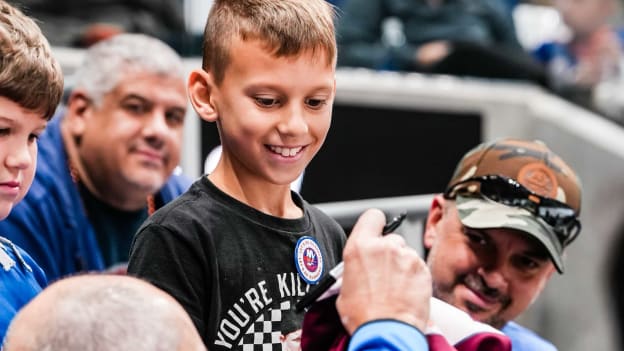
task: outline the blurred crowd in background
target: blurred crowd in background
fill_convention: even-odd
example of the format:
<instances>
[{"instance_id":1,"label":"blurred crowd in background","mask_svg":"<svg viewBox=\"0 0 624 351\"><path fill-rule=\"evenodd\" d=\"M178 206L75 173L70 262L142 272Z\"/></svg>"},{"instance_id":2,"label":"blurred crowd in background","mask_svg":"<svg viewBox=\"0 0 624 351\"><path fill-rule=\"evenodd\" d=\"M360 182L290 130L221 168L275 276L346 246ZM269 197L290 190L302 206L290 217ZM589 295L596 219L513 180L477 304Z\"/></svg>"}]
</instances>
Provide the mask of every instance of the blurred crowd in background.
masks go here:
<instances>
[{"instance_id":1,"label":"blurred crowd in background","mask_svg":"<svg viewBox=\"0 0 624 351\"><path fill-rule=\"evenodd\" d=\"M363 67L380 70L419 72L425 74L447 74L488 79L505 79L529 81L540 85L565 98L624 125L624 101L621 72L624 31L622 4L617 0L394 0L332 0L338 12L339 67ZM28 14L35 17L53 46L70 47L87 47L97 41L121 32L136 32L148 34L162 39L184 56L200 56L203 21L212 1L184 0L13 0Z\"/></svg>"}]
</instances>

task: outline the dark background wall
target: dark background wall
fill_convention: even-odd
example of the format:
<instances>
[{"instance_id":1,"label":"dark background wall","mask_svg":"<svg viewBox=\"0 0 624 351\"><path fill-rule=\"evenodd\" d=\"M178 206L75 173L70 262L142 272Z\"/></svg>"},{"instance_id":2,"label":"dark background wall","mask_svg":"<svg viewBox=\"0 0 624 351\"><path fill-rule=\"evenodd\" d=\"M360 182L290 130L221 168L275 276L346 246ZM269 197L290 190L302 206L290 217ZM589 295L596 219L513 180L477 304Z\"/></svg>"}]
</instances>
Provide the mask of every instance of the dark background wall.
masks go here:
<instances>
[{"instance_id":1,"label":"dark background wall","mask_svg":"<svg viewBox=\"0 0 624 351\"><path fill-rule=\"evenodd\" d=\"M367 107L338 104L334 105L332 124L324 146L306 169L301 190L302 196L311 203L316 203L435 193L443 191L458 161L465 152L482 141L480 114L449 112L434 112L423 110L398 109L389 107ZM207 155L219 142L216 126L212 123L202 123L202 164Z\"/></svg>"}]
</instances>

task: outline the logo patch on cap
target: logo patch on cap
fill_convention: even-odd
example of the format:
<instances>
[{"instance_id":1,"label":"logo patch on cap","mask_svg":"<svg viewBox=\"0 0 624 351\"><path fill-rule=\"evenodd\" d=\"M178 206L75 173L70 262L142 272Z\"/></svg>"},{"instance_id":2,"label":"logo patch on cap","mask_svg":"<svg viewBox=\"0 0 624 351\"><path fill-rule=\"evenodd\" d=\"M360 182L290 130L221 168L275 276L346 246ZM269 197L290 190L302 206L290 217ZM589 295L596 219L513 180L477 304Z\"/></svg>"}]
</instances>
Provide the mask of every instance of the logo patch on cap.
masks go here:
<instances>
[{"instance_id":1,"label":"logo patch on cap","mask_svg":"<svg viewBox=\"0 0 624 351\"><path fill-rule=\"evenodd\" d=\"M323 274L324 262L320 248L316 240L312 237L308 236L304 236L299 239L295 248L295 262L296 268L300 277L309 284L317 284Z\"/></svg>"},{"instance_id":2,"label":"logo patch on cap","mask_svg":"<svg viewBox=\"0 0 624 351\"><path fill-rule=\"evenodd\" d=\"M543 163L539 162L533 162L535 163L530 163L522 167L519 171L517 181L523 185L528 189L540 195L552 198L556 198L558 186L558 182L554 173L550 168Z\"/></svg>"}]
</instances>

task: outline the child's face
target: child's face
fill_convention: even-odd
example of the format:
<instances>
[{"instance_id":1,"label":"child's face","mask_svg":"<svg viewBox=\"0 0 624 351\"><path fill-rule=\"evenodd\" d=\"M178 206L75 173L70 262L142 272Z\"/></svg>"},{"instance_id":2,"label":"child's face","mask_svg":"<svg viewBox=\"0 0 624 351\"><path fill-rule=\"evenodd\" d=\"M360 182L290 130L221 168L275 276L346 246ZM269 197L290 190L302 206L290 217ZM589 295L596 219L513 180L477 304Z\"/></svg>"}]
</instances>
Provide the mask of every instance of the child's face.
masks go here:
<instances>
[{"instance_id":1,"label":"child's face","mask_svg":"<svg viewBox=\"0 0 624 351\"><path fill-rule=\"evenodd\" d=\"M601 26L607 23L615 8L614 0L556 0L555 5L561 15L563 20L575 35L587 35L591 33Z\"/></svg>"},{"instance_id":2,"label":"child's face","mask_svg":"<svg viewBox=\"0 0 624 351\"><path fill-rule=\"evenodd\" d=\"M323 144L330 126L332 106L335 92L335 70L333 65L328 65L324 55L313 56L309 51L294 57L273 57L258 40L245 42L235 39L230 49L232 60L225 72L224 79L220 85L212 87L211 97L216 111L223 150L223 165L239 176L279 185L288 185L299 176Z\"/></svg>"},{"instance_id":3,"label":"child's face","mask_svg":"<svg viewBox=\"0 0 624 351\"><path fill-rule=\"evenodd\" d=\"M9 99L0 95L0 159L2 163L0 170L0 220L6 218L15 204L19 202L26 194L32 183L36 166L37 148L37 138L44 130L47 123L42 114L26 109Z\"/></svg>"}]
</instances>

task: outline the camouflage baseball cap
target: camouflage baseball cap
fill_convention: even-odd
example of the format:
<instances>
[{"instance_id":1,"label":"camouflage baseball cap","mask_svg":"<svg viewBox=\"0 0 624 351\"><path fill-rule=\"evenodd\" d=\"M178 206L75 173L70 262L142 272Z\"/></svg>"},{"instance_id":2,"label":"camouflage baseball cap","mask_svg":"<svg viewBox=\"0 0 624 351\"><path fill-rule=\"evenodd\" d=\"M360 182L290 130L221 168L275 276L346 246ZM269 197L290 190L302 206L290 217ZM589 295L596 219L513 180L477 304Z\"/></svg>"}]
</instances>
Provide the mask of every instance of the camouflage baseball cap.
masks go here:
<instances>
[{"instance_id":1,"label":"camouflage baseball cap","mask_svg":"<svg viewBox=\"0 0 624 351\"><path fill-rule=\"evenodd\" d=\"M560 157L554 154L543 142L507 138L481 144L464 155L457 167L447 188L468 179L483 176L502 176L514 180L535 194L556 200L572 208L578 217L580 210L581 186L577 175ZM456 196L459 219L466 226L474 228L506 228L518 230L535 237L547 250L558 271L563 274L564 268L562 256L565 245L552 227L543 220L528 210L520 207L508 206L491 200L477 193L473 196Z\"/></svg>"}]
</instances>

